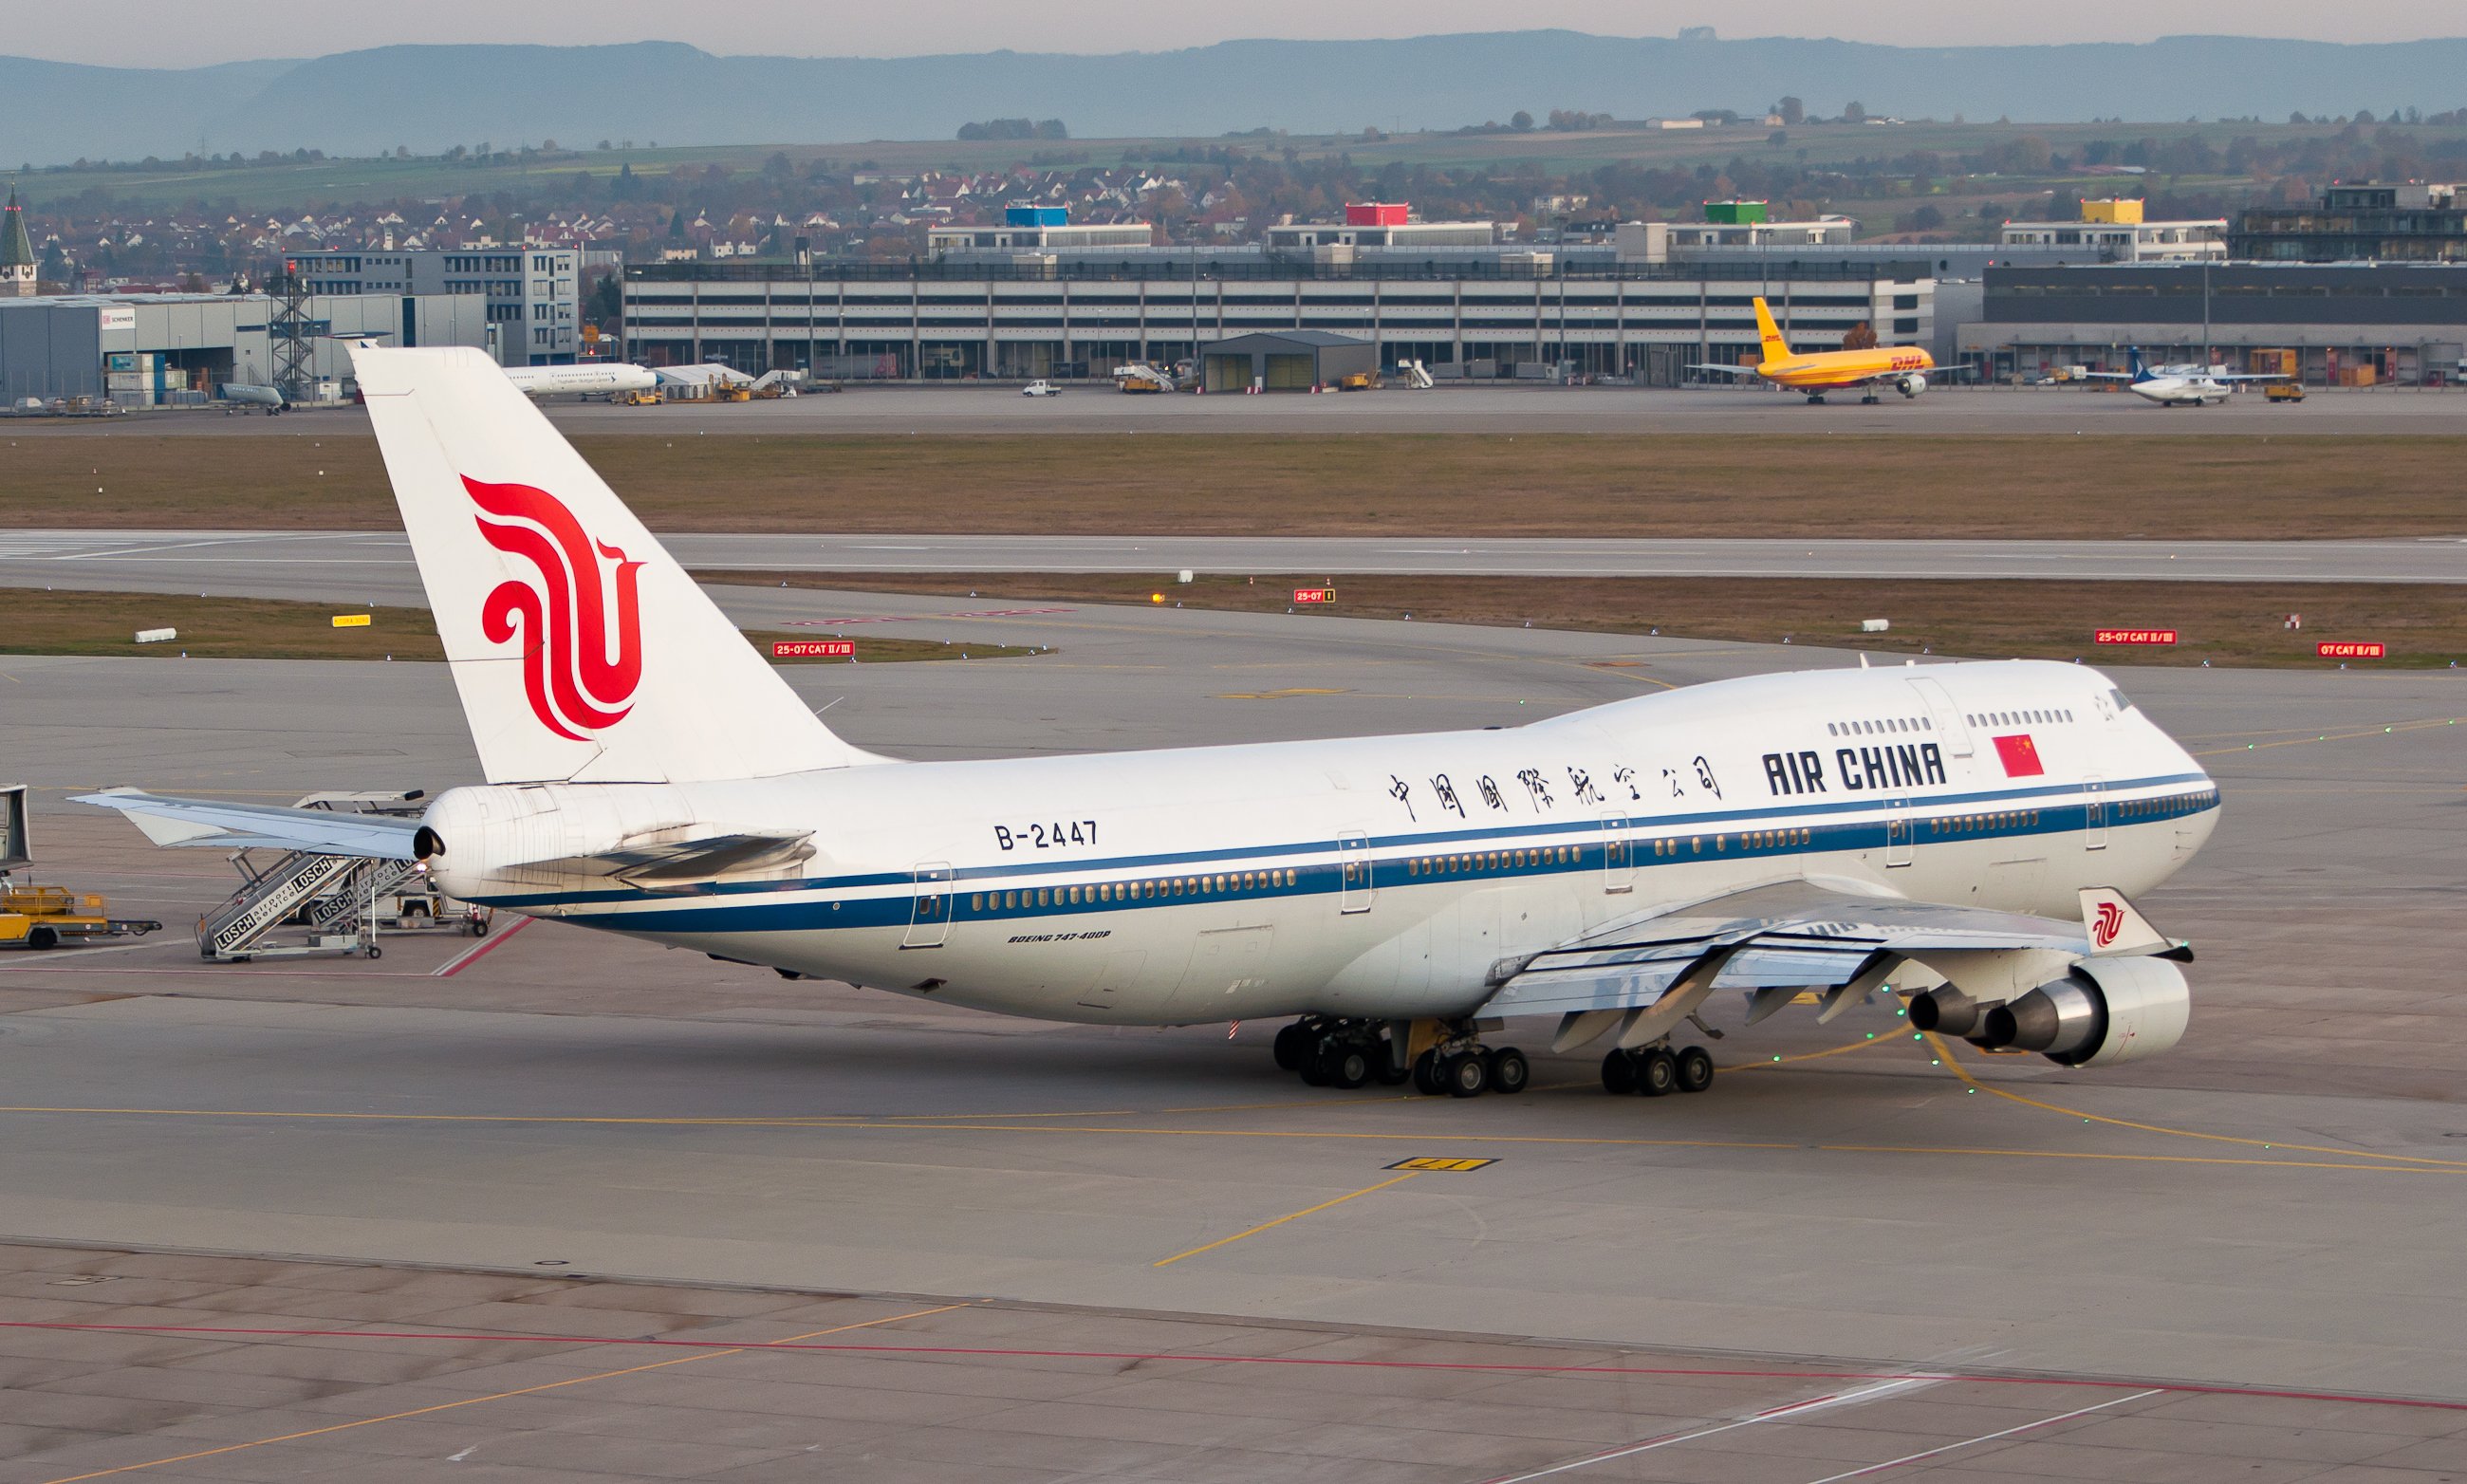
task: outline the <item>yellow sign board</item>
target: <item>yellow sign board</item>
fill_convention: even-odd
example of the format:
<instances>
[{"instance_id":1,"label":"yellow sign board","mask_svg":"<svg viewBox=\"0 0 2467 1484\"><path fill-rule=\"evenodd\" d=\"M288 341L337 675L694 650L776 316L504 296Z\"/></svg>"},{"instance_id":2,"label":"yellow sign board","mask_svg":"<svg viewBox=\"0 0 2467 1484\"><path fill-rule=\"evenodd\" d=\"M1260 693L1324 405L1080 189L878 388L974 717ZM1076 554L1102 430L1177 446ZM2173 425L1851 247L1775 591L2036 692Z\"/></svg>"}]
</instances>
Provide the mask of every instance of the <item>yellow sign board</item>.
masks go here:
<instances>
[{"instance_id":1,"label":"yellow sign board","mask_svg":"<svg viewBox=\"0 0 2467 1484\"><path fill-rule=\"evenodd\" d=\"M1489 1158L1460 1158L1426 1157L1402 1160L1385 1167L1392 1170L1444 1172L1468 1172L1482 1168L1497 1160Z\"/></svg>"},{"instance_id":2,"label":"yellow sign board","mask_svg":"<svg viewBox=\"0 0 2467 1484\"><path fill-rule=\"evenodd\" d=\"M331 626L335 628L365 627L372 625L372 616L365 614L355 615L336 615L331 618Z\"/></svg>"}]
</instances>

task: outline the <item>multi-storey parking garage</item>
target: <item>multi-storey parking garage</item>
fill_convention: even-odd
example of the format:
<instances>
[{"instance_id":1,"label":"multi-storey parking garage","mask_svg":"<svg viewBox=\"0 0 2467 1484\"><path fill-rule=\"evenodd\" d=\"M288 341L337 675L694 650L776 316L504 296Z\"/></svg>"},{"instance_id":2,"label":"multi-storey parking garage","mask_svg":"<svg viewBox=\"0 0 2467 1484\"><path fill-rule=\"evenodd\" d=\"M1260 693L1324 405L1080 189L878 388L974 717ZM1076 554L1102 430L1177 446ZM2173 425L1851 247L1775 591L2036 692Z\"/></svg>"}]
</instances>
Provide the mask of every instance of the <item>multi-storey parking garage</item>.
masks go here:
<instances>
[{"instance_id":1,"label":"multi-storey parking garage","mask_svg":"<svg viewBox=\"0 0 2467 1484\"><path fill-rule=\"evenodd\" d=\"M650 366L720 361L749 372L787 367L844 378L1103 377L1123 361L1169 362L1196 356L1205 343L1257 331L1327 330L1376 343L1384 366L1418 359L1438 374L1481 378L1541 374L1548 369L1674 385L1693 360L1734 361L1756 348L1752 298L1765 295L1796 344L1827 349L1864 323L1888 344L1927 344L1935 331L1932 265L1890 260L1644 263L1543 253L1490 253L1340 262L1286 261L1256 253L1047 256L899 263L758 261L663 263L627 269L623 316L628 355Z\"/></svg>"}]
</instances>

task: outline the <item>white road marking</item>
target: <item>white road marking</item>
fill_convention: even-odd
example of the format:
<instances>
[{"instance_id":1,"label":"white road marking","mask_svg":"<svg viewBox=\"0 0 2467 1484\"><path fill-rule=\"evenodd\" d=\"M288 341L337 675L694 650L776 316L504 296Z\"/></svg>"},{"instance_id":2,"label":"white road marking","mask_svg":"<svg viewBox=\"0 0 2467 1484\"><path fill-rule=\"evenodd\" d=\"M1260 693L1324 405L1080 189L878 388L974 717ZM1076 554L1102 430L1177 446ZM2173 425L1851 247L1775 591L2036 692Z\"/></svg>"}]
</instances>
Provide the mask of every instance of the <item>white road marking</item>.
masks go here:
<instances>
[{"instance_id":1,"label":"white road marking","mask_svg":"<svg viewBox=\"0 0 2467 1484\"><path fill-rule=\"evenodd\" d=\"M2071 1411L1898 1458L1824 1477L1811 1484L1838 1484L1842 1481L1869 1476L1907 1464L1932 1459L1957 1450L2005 1438L2077 1418L2134 1401L2161 1394L2162 1388L2153 1388L2127 1396L2115 1398Z\"/></svg>"},{"instance_id":2,"label":"white road marking","mask_svg":"<svg viewBox=\"0 0 2467 1484\"><path fill-rule=\"evenodd\" d=\"M1774 1408L1742 1419L1684 1433L1661 1437L1528 1473L1490 1480L1487 1484L1521 1484L1754 1426L1810 1415L1816 1412L1861 1404L1916 1388L1958 1379L1950 1376L1916 1376L1901 1378L1849 1392L1832 1394Z\"/></svg>"}]
</instances>

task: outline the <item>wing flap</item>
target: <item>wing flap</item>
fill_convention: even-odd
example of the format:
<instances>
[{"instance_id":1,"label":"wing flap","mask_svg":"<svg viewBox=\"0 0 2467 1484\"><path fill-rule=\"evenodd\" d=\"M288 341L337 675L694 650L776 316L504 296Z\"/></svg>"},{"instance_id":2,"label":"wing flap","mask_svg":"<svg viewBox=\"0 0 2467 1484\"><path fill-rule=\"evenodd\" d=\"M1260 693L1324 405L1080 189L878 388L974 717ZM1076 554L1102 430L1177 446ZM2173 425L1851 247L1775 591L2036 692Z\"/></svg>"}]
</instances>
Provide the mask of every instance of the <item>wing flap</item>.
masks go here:
<instances>
[{"instance_id":1,"label":"wing flap","mask_svg":"<svg viewBox=\"0 0 2467 1484\"><path fill-rule=\"evenodd\" d=\"M1711 988L1747 990L1768 1007L1767 991L1796 988L1839 992L1863 980L1881 982L1895 963L1929 954L2031 951L2088 956L2094 948L2086 927L2038 916L1882 896L1849 883L1794 880L1639 914L1511 964L1479 1015L1596 1015L1652 1006L1692 969L1720 954Z\"/></svg>"}]
</instances>

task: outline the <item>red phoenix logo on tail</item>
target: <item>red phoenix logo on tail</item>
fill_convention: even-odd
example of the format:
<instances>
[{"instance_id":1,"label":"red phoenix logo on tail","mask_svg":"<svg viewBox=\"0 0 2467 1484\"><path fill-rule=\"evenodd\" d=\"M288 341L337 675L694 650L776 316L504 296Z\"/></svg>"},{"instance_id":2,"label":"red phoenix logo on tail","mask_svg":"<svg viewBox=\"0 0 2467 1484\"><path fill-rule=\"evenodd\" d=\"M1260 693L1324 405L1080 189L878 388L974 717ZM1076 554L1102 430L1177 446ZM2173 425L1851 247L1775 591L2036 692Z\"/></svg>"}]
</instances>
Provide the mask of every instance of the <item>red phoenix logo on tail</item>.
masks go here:
<instances>
[{"instance_id":1,"label":"red phoenix logo on tail","mask_svg":"<svg viewBox=\"0 0 2467 1484\"><path fill-rule=\"evenodd\" d=\"M637 585L642 563L628 560L622 550L591 539L565 505L542 489L523 484L484 483L464 476L462 483L483 513L476 523L489 546L532 564L540 581L506 580L487 595L480 617L487 640L501 644L521 638L526 696L537 719L555 734L577 741L624 719L642 677L642 653Z\"/></svg>"},{"instance_id":2,"label":"red phoenix logo on tail","mask_svg":"<svg viewBox=\"0 0 2467 1484\"><path fill-rule=\"evenodd\" d=\"M2092 929L2092 934L2095 947L2103 949L2113 944L2118 935L2123 920L2122 907L2113 899L2098 902Z\"/></svg>"}]
</instances>

